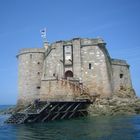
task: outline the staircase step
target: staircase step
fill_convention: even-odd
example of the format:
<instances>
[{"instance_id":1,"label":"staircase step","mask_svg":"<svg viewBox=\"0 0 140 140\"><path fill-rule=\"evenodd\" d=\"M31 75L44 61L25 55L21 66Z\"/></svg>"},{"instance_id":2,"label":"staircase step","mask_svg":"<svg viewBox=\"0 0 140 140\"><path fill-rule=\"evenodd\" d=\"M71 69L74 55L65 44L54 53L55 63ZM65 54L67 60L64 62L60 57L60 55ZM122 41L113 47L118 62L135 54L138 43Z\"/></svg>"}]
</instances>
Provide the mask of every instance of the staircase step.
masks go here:
<instances>
[{"instance_id":1,"label":"staircase step","mask_svg":"<svg viewBox=\"0 0 140 140\"><path fill-rule=\"evenodd\" d=\"M80 101L64 102L56 102L58 101L50 102L46 102L40 103L38 107L36 107L37 110L32 110L33 103L32 105L31 103L31 107L26 108L22 113L16 113L11 116L6 122L7 123L21 124L22 123L28 123L41 121L43 122L45 121L58 119L71 118L74 116L76 116L81 113L83 113L82 110L85 111L86 111L86 104L90 104L90 102L86 100L78 100ZM38 110L38 112L36 111Z\"/></svg>"}]
</instances>

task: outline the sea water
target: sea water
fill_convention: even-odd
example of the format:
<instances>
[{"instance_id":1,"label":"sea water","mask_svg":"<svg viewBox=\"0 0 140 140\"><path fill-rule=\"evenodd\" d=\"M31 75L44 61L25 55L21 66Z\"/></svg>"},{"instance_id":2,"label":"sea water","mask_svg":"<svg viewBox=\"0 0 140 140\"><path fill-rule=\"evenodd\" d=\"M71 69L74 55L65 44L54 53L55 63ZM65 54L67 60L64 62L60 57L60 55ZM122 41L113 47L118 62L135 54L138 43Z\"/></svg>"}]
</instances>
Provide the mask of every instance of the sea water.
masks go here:
<instances>
[{"instance_id":1,"label":"sea water","mask_svg":"<svg viewBox=\"0 0 140 140\"><path fill-rule=\"evenodd\" d=\"M0 140L140 140L140 117L139 115L133 116L126 116L106 117L85 117L68 120L60 120L49 122L44 123L24 124L17 125L11 124L5 124L4 121L5 120L10 116L7 115L0 115Z\"/></svg>"}]
</instances>

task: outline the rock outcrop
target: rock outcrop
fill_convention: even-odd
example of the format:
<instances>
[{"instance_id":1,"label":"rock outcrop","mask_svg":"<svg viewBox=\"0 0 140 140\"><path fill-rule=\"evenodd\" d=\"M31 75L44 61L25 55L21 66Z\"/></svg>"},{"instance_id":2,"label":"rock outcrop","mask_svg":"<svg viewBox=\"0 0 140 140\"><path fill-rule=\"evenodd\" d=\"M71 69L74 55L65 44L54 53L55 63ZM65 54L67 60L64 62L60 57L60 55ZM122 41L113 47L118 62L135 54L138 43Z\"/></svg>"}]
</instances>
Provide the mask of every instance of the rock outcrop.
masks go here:
<instances>
[{"instance_id":1,"label":"rock outcrop","mask_svg":"<svg viewBox=\"0 0 140 140\"><path fill-rule=\"evenodd\" d=\"M4 108L5 109L0 109L0 115L12 114L14 112L15 108L15 106L10 106L12 107Z\"/></svg>"},{"instance_id":2,"label":"rock outcrop","mask_svg":"<svg viewBox=\"0 0 140 140\"><path fill-rule=\"evenodd\" d=\"M101 116L105 115L105 116L122 115L131 115L140 114L140 99L134 95L136 94L135 93L133 89L129 89L125 90L121 90L117 93L115 93L112 97L108 98L97 98L93 104L92 103L88 109L89 115L94 116Z\"/></svg>"}]
</instances>

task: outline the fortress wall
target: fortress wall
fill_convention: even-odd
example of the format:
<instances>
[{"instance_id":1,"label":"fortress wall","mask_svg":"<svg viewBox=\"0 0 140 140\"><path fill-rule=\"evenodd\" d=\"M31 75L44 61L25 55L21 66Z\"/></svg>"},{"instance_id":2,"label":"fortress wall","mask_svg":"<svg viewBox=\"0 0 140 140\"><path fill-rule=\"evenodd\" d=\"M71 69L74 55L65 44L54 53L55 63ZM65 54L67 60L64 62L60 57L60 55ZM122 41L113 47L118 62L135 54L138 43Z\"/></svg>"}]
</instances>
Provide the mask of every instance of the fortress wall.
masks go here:
<instances>
[{"instance_id":1,"label":"fortress wall","mask_svg":"<svg viewBox=\"0 0 140 140\"><path fill-rule=\"evenodd\" d=\"M53 45L51 46L46 54L45 61L44 63L45 67L44 73L45 75L44 79L49 78L51 78L58 77L58 78L63 76L63 70L64 72L62 60L63 60L63 46L62 42L58 43L51 44Z\"/></svg>"},{"instance_id":2,"label":"fortress wall","mask_svg":"<svg viewBox=\"0 0 140 140\"><path fill-rule=\"evenodd\" d=\"M82 71L82 75L83 83L89 88L91 95L96 93L101 95L101 97L107 97L111 95L112 94L111 79L109 77L109 73L111 70L110 68L108 71L108 67L107 62L108 60L104 53L99 47L97 44L98 43L91 42L91 39L88 43L87 40L85 44L85 42L81 44L82 48L81 47ZM89 66L90 65L92 66Z\"/></svg>"},{"instance_id":3,"label":"fortress wall","mask_svg":"<svg viewBox=\"0 0 140 140\"><path fill-rule=\"evenodd\" d=\"M62 60L63 62L63 42L58 42L60 43L56 43L55 46L56 46L55 53L55 63L52 65L55 65L55 75L59 77L57 78L59 78L63 77L64 69L63 64Z\"/></svg>"},{"instance_id":4,"label":"fortress wall","mask_svg":"<svg viewBox=\"0 0 140 140\"><path fill-rule=\"evenodd\" d=\"M18 59L19 64L18 65L18 80L19 78L18 85L19 83L18 88L19 92L18 99L18 103L21 104L23 103L24 104L34 100L34 99L38 98L39 92L40 92L40 88L42 73L43 67L44 53L44 49L39 49L33 48L35 49L24 49L20 51L17 57Z\"/></svg>"},{"instance_id":5,"label":"fortress wall","mask_svg":"<svg viewBox=\"0 0 140 140\"><path fill-rule=\"evenodd\" d=\"M51 50L51 51L47 57L46 56L45 63L45 68L46 66L45 73L45 78L48 77L46 78L53 77L53 73L55 73L55 67L56 63L55 56L55 49Z\"/></svg>"},{"instance_id":6,"label":"fortress wall","mask_svg":"<svg viewBox=\"0 0 140 140\"><path fill-rule=\"evenodd\" d=\"M81 49L80 51L81 48L80 39L74 39L72 43L73 47L73 69L74 77L79 79L81 76Z\"/></svg>"},{"instance_id":7,"label":"fortress wall","mask_svg":"<svg viewBox=\"0 0 140 140\"><path fill-rule=\"evenodd\" d=\"M128 88L132 89L131 77L130 76L129 66L126 61L122 60L114 59L112 59L112 67L113 71L114 87L114 92L116 92L121 89L128 89Z\"/></svg>"},{"instance_id":8,"label":"fortress wall","mask_svg":"<svg viewBox=\"0 0 140 140\"><path fill-rule=\"evenodd\" d=\"M49 80L42 80L41 82L41 86L40 99L43 100L50 100L65 101L73 101L75 96L75 95L79 93L80 92L75 90L77 89L68 83L70 82L64 81L53 79Z\"/></svg>"},{"instance_id":9,"label":"fortress wall","mask_svg":"<svg viewBox=\"0 0 140 140\"><path fill-rule=\"evenodd\" d=\"M100 94L102 95L100 96L110 96L112 93L112 69L111 65L109 61L110 59L105 49L105 46L103 45L99 47L98 44L104 44L103 40L95 39L79 39L77 38L67 42L61 41L57 43L53 43L51 47L52 50L51 50L49 54L46 58L45 60L46 70L45 74L46 76L45 80L53 79L57 78L52 75L55 73L58 75L58 78L62 78L64 75L64 70L63 63L59 61L64 59L63 58L63 45L73 45L73 68L74 78L76 78L81 79L85 86L86 85L90 90L91 94L95 93ZM91 69L89 69L89 64L91 64ZM43 84L41 88L45 88L43 86Z\"/></svg>"},{"instance_id":10,"label":"fortress wall","mask_svg":"<svg viewBox=\"0 0 140 140\"><path fill-rule=\"evenodd\" d=\"M130 77L129 66L126 61L114 59L111 59L106 49L104 41L101 39L83 39L77 38L67 41L59 41L52 44L46 50L42 48L26 49L22 49L17 56L19 61L19 83L18 81L19 90L18 103L23 104L30 102L38 98L42 100L50 100L54 99L61 100L73 100L76 94L79 94L79 91L74 91L77 89L68 83L62 82L59 80L65 77L65 72L69 70L73 71L73 80L79 80L83 83L84 87L88 88L91 95L94 94L99 94L103 97L107 97L111 96L113 92L117 92L121 88L132 88L131 79ZM70 64L63 63L68 61L64 59L66 55L65 52L66 51L64 46L72 46L73 52L73 59Z\"/></svg>"}]
</instances>

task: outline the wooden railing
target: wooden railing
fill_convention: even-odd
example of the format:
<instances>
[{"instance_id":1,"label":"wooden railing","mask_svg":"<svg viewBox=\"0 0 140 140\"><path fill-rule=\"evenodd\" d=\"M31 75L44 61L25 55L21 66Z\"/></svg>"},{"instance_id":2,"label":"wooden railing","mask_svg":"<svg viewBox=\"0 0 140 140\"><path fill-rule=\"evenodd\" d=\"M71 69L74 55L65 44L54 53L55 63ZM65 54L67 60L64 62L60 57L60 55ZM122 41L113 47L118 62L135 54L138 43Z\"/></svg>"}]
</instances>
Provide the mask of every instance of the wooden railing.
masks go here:
<instances>
[{"instance_id":1,"label":"wooden railing","mask_svg":"<svg viewBox=\"0 0 140 140\"><path fill-rule=\"evenodd\" d=\"M61 82L61 85L66 87L69 86L72 91L73 89L73 93L76 99L76 97L88 96L86 97L90 98L90 96L89 89L84 85L78 81L76 80L77 81L64 79L59 79L58 82Z\"/></svg>"}]
</instances>

